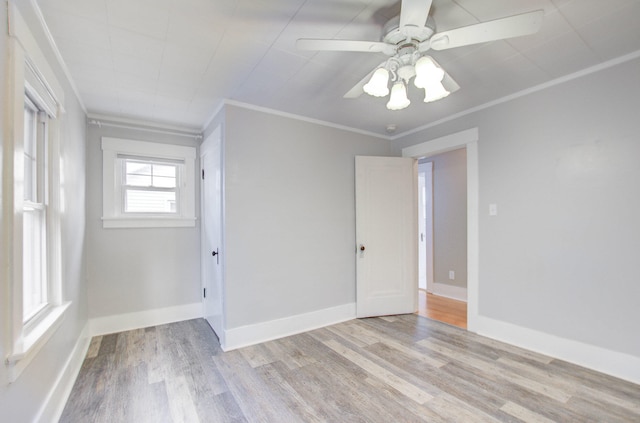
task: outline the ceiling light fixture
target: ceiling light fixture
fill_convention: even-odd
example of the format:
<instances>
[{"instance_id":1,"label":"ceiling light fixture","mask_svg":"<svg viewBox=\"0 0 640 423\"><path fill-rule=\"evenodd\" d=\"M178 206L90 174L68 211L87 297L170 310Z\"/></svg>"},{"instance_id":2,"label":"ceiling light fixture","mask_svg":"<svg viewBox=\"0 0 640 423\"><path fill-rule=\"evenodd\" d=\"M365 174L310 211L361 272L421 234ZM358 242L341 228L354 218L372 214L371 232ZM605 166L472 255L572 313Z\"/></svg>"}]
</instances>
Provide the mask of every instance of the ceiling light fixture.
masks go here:
<instances>
[{"instance_id":1,"label":"ceiling light fixture","mask_svg":"<svg viewBox=\"0 0 640 423\"><path fill-rule=\"evenodd\" d=\"M398 80L392 86L390 98L386 106L390 110L400 110L405 108L410 105L410 101L407 96L407 92L405 84L403 80Z\"/></svg>"},{"instance_id":2,"label":"ceiling light fixture","mask_svg":"<svg viewBox=\"0 0 640 423\"><path fill-rule=\"evenodd\" d=\"M407 87L411 78L415 77L414 86L425 90L424 102L431 102L444 98L450 94L443 84L445 73L430 56L421 56L409 53L393 56L374 72L368 83L363 86L364 92L375 97L383 97L391 93L387 106L388 110L400 110L410 106L410 101L407 95ZM388 86L390 79L392 83L392 87L390 92Z\"/></svg>"},{"instance_id":3,"label":"ceiling light fixture","mask_svg":"<svg viewBox=\"0 0 640 423\"><path fill-rule=\"evenodd\" d=\"M378 68L374 73L371 78L369 82L365 85L363 87L364 92L370 95L377 97L384 97L389 94L388 81L389 83L389 71L384 68Z\"/></svg>"}]
</instances>

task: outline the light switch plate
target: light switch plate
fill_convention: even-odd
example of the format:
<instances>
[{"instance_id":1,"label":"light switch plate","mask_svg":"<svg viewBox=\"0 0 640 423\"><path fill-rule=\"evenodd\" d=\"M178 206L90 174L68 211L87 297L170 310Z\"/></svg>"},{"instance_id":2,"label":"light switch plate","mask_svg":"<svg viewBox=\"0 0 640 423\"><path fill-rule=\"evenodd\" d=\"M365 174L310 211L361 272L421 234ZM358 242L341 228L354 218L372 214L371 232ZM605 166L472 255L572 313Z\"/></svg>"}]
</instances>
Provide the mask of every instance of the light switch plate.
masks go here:
<instances>
[{"instance_id":1,"label":"light switch plate","mask_svg":"<svg viewBox=\"0 0 640 423\"><path fill-rule=\"evenodd\" d=\"M490 204L489 207L489 215L492 216L496 216L498 213L497 208L497 204Z\"/></svg>"}]
</instances>

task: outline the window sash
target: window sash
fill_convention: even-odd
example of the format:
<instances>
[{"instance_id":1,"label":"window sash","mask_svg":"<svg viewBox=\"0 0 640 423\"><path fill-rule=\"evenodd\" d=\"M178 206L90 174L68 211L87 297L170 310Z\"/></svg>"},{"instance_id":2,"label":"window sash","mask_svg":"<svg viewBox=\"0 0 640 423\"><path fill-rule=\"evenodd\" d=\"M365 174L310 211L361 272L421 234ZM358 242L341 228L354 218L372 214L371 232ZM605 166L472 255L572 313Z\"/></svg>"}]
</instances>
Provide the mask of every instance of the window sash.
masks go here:
<instances>
[{"instance_id":1,"label":"window sash","mask_svg":"<svg viewBox=\"0 0 640 423\"><path fill-rule=\"evenodd\" d=\"M22 319L24 324L31 322L41 313L45 310L49 303L50 292L48 273L48 236L46 195L48 179L46 175L47 169L47 150L46 145L48 116L25 92L24 103L24 129L23 144L24 160L23 183L22 250Z\"/></svg>"},{"instance_id":2,"label":"window sash","mask_svg":"<svg viewBox=\"0 0 640 423\"><path fill-rule=\"evenodd\" d=\"M46 209L37 206L31 207L24 207L23 213L23 322L28 322L33 318L43 309L48 305L49 295L47 272L47 240Z\"/></svg>"},{"instance_id":3,"label":"window sash","mask_svg":"<svg viewBox=\"0 0 640 423\"><path fill-rule=\"evenodd\" d=\"M184 161L155 158L147 158L135 156L118 155L121 171L119 184L121 188L121 214L126 215L179 215L181 210L181 195L180 190ZM149 170L129 171L129 164L147 165ZM168 168L173 168L173 178L161 173ZM132 182L136 175L141 183L133 184L126 182ZM163 181L173 187L161 186ZM166 179L173 179L173 184Z\"/></svg>"}]
</instances>

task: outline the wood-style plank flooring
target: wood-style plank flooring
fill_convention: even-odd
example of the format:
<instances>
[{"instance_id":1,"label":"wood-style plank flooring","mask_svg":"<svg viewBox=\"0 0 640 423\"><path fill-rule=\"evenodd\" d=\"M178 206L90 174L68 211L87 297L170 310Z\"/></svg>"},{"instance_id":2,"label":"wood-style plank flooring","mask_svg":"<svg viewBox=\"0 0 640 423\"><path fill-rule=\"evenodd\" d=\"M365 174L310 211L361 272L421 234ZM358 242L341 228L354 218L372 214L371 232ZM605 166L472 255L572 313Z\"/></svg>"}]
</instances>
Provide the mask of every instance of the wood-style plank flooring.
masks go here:
<instances>
[{"instance_id":1,"label":"wood-style plank flooring","mask_svg":"<svg viewBox=\"0 0 640 423\"><path fill-rule=\"evenodd\" d=\"M478 336L455 327L412 314L400 316L355 320L223 354L212 331L204 320L199 319L98 337L92 340L88 354L61 418L61 422L280 422L640 422L640 386Z\"/></svg>"},{"instance_id":2,"label":"wood-style plank flooring","mask_svg":"<svg viewBox=\"0 0 640 423\"><path fill-rule=\"evenodd\" d=\"M418 290L418 299L419 307L418 314L422 316L463 328L467 328L467 303L456 300L434 295L423 290Z\"/></svg>"}]
</instances>

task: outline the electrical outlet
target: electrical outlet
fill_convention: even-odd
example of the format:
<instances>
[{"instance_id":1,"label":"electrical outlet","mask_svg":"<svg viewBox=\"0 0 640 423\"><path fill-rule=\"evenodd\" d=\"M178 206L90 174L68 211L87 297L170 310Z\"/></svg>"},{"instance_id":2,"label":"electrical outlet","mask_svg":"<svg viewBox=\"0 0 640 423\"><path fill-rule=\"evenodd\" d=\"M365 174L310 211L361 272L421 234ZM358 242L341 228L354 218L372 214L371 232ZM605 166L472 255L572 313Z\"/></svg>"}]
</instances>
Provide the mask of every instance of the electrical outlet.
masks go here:
<instances>
[{"instance_id":1,"label":"electrical outlet","mask_svg":"<svg viewBox=\"0 0 640 423\"><path fill-rule=\"evenodd\" d=\"M451 270L449 272L449 279L451 280L455 280L455 271Z\"/></svg>"}]
</instances>

